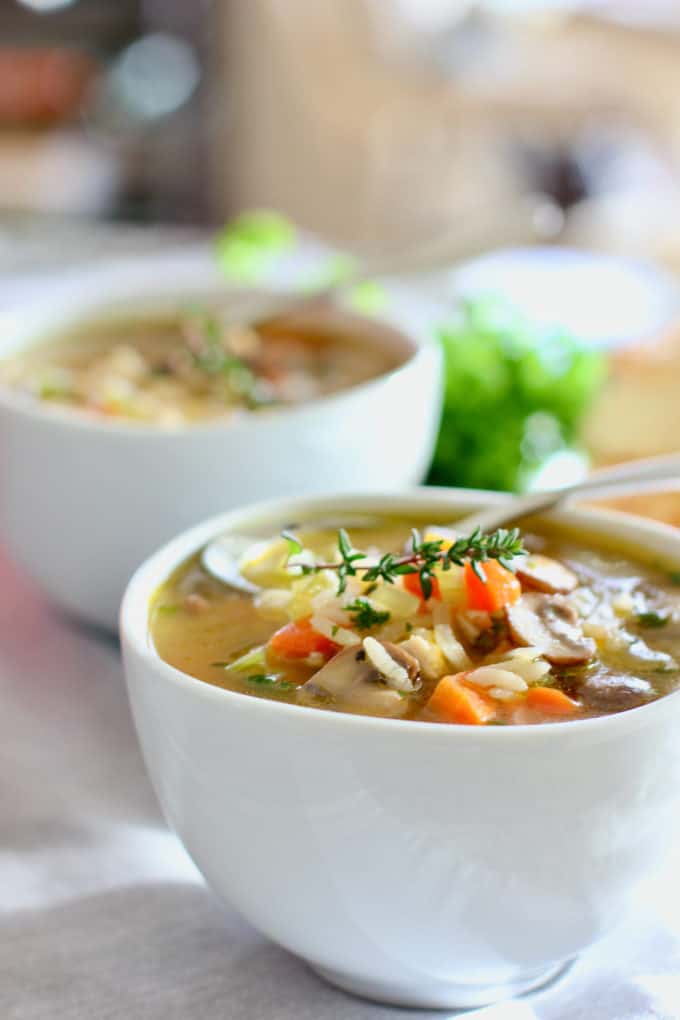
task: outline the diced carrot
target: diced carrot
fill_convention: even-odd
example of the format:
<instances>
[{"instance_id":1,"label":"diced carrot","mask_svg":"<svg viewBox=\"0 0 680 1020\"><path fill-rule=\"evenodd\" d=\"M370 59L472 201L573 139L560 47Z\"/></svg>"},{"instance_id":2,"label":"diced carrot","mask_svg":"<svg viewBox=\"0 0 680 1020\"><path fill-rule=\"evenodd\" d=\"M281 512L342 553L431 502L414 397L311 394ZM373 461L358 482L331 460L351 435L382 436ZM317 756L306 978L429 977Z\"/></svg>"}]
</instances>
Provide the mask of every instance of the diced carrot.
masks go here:
<instances>
[{"instance_id":1,"label":"diced carrot","mask_svg":"<svg viewBox=\"0 0 680 1020\"><path fill-rule=\"evenodd\" d=\"M529 689L526 695L526 705L533 710L540 712L546 715L557 716L571 714L578 711L580 706L559 689L545 686L537 686Z\"/></svg>"},{"instance_id":2,"label":"diced carrot","mask_svg":"<svg viewBox=\"0 0 680 1020\"><path fill-rule=\"evenodd\" d=\"M472 725L483 725L495 717L495 708L492 700L486 695L464 684L466 673L444 676L438 683L426 706L445 722Z\"/></svg>"},{"instance_id":3,"label":"diced carrot","mask_svg":"<svg viewBox=\"0 0 680 1020\"><path fill-rule=\"evenodd\" d=\"M268 649L276 656L286 659L303 659L316 652L320 653L329 660L341 647L312 628L309 616L290 623L281 628L273 634L268 643Z\"/></svg>"},{"instance_id":4,"label":"diced carrot","mask_svg":"<svg viewBox=\"0 0 680 1020\"><path fill-rule=\"evenodd\" d=\"M521 584L515 575L496 560L490 560L480 565L486 579L484 582L478 577L469 561L465 563L464 573L468 604L468 608L490 612L495 612L517 601L521 595Z\"/></svg>"},{"instance_id":5,"label":"diced carrot","mask_svg":"<svg viewBox=\"0 0 680 1020\"><path fill-rule=\"evenodd\" d=\"M426 607L425 605L427 600L425 600L419 575L415 573L403 575L404 587L410 593L420 598L422 603L421 610ZM432 583L432 591L431 598L441 600L441 591L438 579L434 575L431 579Z\"/></svg>"}]
</instances>

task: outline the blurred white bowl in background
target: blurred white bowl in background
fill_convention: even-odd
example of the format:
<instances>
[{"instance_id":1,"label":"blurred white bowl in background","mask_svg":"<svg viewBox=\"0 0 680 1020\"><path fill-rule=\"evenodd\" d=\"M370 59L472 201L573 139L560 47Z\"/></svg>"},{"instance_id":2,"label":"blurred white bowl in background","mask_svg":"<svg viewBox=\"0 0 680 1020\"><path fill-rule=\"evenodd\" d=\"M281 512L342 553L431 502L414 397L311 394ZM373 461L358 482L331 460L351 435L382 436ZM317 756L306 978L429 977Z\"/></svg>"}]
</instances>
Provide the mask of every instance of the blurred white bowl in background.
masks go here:
<instances>
[{"instance_id":1,"label":"blurred white bowl in background","mask_svg":"<svg viewBox=\"0 0 680 1020\"><path fill-rule=\"evenodd\" d=\"M653 338L676 321L680 312L680 285L673 275L650 262L560 247L535 247L500 250L462 264L449 275L445 290L456 300L489 297L499 298L514 307L523 318L538 329L561 329L583 343L604 347L616 347Z\"/></svg>"},{"instance_id":2,"label":"blurred white bowl in background","mask_svg":"<svg viewBox=\"0 0 680 1020\"><path fill-rule=\"evenodd\" d=\"M374 318L347 317L348 331L398 350L404 361L393 371L320 400L173 430L115 420L97 420L77 411L49 406L7 389L0 389L0 538L16 560L60 606L89 622L115 629L122 591L135 567L159 544L207 515L267 497L307 494L329 489L363 491L376 486L397 489L420 481L429 465L440 414L440 359L422 305L398 288L389 291L385 312ZM224 285L207 250L185 253L129 258L26 283L0 310L0 357L8 356L52 333L108 313L180 307L182 300L208 298ZM267 283L273 287L286 286L284 270ZM348 315L330 310L318 316Z\"/></svg>"}]
</instances>

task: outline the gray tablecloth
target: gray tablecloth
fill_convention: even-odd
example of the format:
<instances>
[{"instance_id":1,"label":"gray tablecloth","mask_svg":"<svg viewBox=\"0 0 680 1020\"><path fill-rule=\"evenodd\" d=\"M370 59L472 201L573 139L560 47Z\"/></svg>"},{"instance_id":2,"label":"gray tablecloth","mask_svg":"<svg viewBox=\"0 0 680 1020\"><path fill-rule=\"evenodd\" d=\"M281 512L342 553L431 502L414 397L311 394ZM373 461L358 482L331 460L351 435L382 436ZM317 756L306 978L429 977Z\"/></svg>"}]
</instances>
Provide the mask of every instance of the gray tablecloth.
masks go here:
<instances>
[{"instance_id":1,"label":"gray tablecloth","mask_svg":"<svg viewBox=\"0 0 680 1020\"><path fill-rule=\"evenodd\" d=\"M53 612L33 586L9 565L0 553L0 966L0 1020L364 1020L403 1020L403 1016L432 1016L371 1005L327 987L300 962L266 940L212 897L174 836L165 828L143 767L129 715L117 643L82 629ZM678 891L668 885L652 894L644 911L577 963L563 981L535 996L467 1015L494 1020L667 1020L680 1017L680 920Z\"/></svg>"}]
</instances>

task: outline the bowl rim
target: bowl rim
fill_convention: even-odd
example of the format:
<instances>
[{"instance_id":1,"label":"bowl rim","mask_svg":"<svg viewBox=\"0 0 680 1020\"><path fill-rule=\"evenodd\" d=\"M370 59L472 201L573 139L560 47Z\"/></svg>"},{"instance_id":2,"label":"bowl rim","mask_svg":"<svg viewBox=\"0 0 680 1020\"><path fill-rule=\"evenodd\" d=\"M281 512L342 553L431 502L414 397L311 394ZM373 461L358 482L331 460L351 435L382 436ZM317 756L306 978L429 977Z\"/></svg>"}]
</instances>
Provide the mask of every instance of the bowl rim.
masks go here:
<instances>
[{"instance_id":1,"label":"bowl rim","mask_svg":"<svg viewBox=\"0 0 680 1020\"><path fill-rule=\"evenodd\" d=\"M312 726L322 725L345 732L354 729L371 733L404 733L403 739L421 739L450 732L450 739L505 741L571 739L610 735L651 724L664 714L664 704L680 701L680 688L647 704L626 711L567 722L489 727L472 727L461 724L425 722L337 712L260 698L213 685L186 673L163 660L153 645L148 624L149 602L156 590L176 567L222 531L241 524L285 520L287 513L394 511L398 514L439 504L441 510L469 510L506 501L509 495L479 490L421 486L390 493L326 494L303 498L266 500L211 517L176 536L143 562L129 581L120 609L119 629L124 658L129 654L139 660L163 682L169 682L195 697L216 704L229 705L234 711L258 712L272 720L297 719L302 726L306 717ZM656 521L615 510L578 507L544 514L547 520L586 528L593 523L595 532L618 524L640 535L642 548L651 544L645 538L665 539L672 549L671 558L680 562L680 530Z\"/></svg>"},{"instance_id":2,"label":"bowl rim","mask_svg":"<svg viewBox=\"0 0 680 1020\"><path fill-rule=\"evenodd\" d=\"M203 422L165 426L137 422L123 418L90 416L84 411L42 401L0 382L0 410L22 418L46 423L49 427L99 432L114 435L160 439L172 437L227 433L237 428L265 428L287 418L307 412L332 410L354 396L377 390L410 371L427 359L440 356L435 334L437 325L433 307L431 323L415 322L416 295L406 287L391 284L385 288L388 294L388 309L371 314L337 304L336 308L342 314L346 314L358 322L362 320L385 335L392 335L404 344L404 357L395 365L377 375L330 393L297 403L265 408L254 413L240 409L223 419L209 419ZM174 296L152 288L144 294L133 293L128 300L132 313L155 310L160 315L164 309L175 313L184 293L185 301L200 295L215 299L221 290L212 280L200 285L187 281ZM66 330L93 322L127 318L125 314L117 314L116 299L109 293L66 319ZM28 329L16 347L17 353L41 338L48 339L52 331L42 326ZM239 288L239 290L268 290L273 293L285 292L281 287ZM401 313L404 303L413 310L405 325ZM13 314L21 313L20 301L13 309ZM221 294L228 298L229 287L224 287ZM3 355L0 362L7 360Z\"/></svg>"}]
</instances>

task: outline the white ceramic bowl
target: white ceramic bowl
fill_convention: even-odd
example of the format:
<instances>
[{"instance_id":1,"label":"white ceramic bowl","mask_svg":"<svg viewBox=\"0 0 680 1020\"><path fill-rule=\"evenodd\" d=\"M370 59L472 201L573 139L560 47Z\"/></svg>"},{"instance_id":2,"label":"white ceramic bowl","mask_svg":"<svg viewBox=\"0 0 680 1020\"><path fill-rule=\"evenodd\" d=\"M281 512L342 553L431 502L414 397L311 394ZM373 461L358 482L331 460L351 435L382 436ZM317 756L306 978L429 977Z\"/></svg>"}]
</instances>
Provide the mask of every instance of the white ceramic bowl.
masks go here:
<instances>
[{"instance_id":1,"label":"white ceramic bowl","mask_svg":"<svg viewBox=\"0 0 680 1020\"><path fill-rule=\"evenodd\" d=\"M680 692L635 710L602 718L540 726L474 728L343 715L258 699L214 687L185 675L160 660L150 641L147 624L149 600L158 586L179 563L224 529L260 526L271 529L308 513L385 508L396 514L427 507L438 520L477 504L481 494L423 489L410 494L277 503L216 518L175 539L142 566L130 584L122 606L121 629L129 693L145 759L165 814L213 889L266 935L301 957L332 982L366 997L407 1006L465 1008L534 988L558 973L579 953L607 932L633 904L647 878L657 872L677 835L680 782ZM680 563L680 533L661 525L610 513L565 512L561 518L593 535L613 533Z\"/></svg>"},{"instance_id":2,"label":"white ceramic bowl","mask_svg":"<svg viewBox=\"0 0 680 1020\"><path fill-rule=\"evenodd\" d=\"M228 420L169 430L122 421L101 421L0 388L0 537L15 558L63 608L92 623L115 628L120 600L129 577L143 558L179 531L211 514L263 498L336 490L366 490L377 486L404 487L420 482L430 460L440 413L439 353L429 334L422 307L396 288L380 318L343 318L351 332L398 351L404 362L395 370L323 399ZM0 358L38 342L45 335L100 316L177 309L183 301L214 297L217 280L209 260L154 257L110 264L88 272L69 273L50 285L39 282L0 317ZM335 314L329 311L317 317L321 322Z\"/></svg>"}]
</instances>

